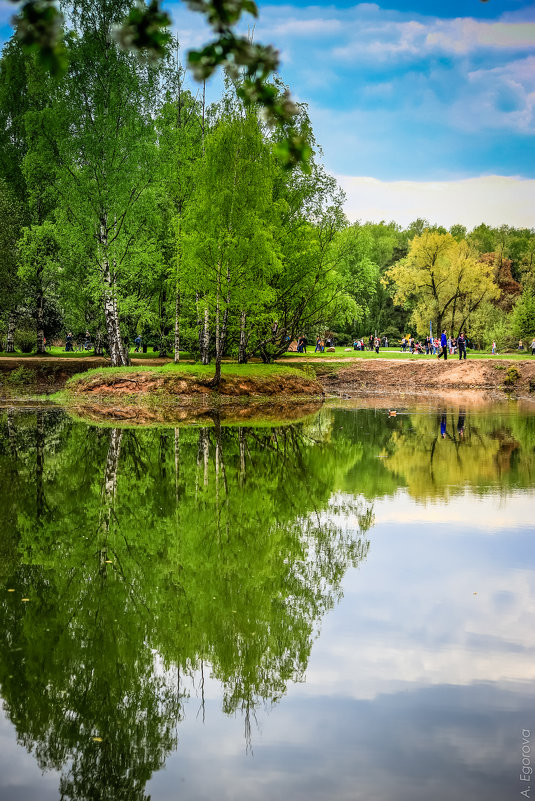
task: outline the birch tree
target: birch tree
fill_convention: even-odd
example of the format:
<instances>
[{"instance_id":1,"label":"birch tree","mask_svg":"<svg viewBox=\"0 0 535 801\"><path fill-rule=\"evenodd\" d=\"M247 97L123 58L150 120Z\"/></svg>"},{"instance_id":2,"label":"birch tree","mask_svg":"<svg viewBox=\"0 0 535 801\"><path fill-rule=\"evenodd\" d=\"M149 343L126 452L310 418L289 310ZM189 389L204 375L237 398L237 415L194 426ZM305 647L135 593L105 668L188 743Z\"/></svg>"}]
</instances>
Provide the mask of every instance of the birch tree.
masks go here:
<instances>
[{"instance_id":1,"label":"birch tree","mask_svg":"<svg viewBox=\"0 0 535 801\"><path fill-rule=\"evenodd\" d=\"M56 186L61 205L62 227L66 236L79 237L92 243L91 260L85 267L86 276L103 307L111 363L115 366L127 365L128 357L121 334L120 319L132 266L147 242L147 220L154 206L149 190L159 176L157 164L153 115L158 103L160 69L140 61L119 49L113 38L114 27L126 14L130 4L124 1L75 0L67 17L74 34L68 38L70 63L68 73L59 85L52 104L53 120L42 129L55 151L57 163Z\"/></svg>"},{"instance_id":2,"label":"birch tree","mask_svg":"<svg viewBox=\"0 0 535 801\"><path fill-rule=\"evenodd\" d=\"M201 304L203 325L207 313L213 322L215 349L215 367L214 386L219 384L221 372L221 362L231 329L242 326L248 314L261 314L273 298L269 280L278 263L278 255L274 235L272 204L273 178L270 172L270 158L255 116L234 114L222 117L206 143L205 155L195 173L195 189L188 209L186 246L188 250L187 272L194 290L202 294Z\"/></svg>"}]
</instances>

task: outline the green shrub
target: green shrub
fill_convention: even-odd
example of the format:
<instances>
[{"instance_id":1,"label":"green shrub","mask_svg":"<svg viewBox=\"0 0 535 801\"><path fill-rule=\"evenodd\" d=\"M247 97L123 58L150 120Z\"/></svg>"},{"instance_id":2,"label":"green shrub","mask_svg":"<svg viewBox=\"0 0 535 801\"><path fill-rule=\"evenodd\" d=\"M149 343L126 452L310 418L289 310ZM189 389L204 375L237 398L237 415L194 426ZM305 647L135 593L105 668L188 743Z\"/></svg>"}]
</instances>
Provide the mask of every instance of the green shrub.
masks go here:
<instances>
[{"instance_id":1,"label":"green shrub","mask_svg":"<svg viewBox=\"0 0 535 801\"><path fill-rule=\"evenodd\" d=\"M11 385L16 386L25 385L34 383L36 375L34 370L25 367L22 365L11 371L7 377L7 380Z\"/></svg>"},{"instance_id":2,"label":"green shrub","mask_svg":"<svg viewBox=\"0 0 535 801\"><path fill-rule=\"evenodd\" d=\"M504 385L510 387L514 386L519 379L520 378L520 374L518 370L515 366L508 367L507 373L504 379Z\"/></svg>"},{"instance_id":3,"label":"green shrub","mask_svg":"<svg viewBox=\"0 0 535 801\"><path fill-rule=\"evenodd\" d=\"M16 349L23 353L30 353L36 348L36 333L30 330L22 329L16 331L14 339Z\"/></svg>"}]
</instances>

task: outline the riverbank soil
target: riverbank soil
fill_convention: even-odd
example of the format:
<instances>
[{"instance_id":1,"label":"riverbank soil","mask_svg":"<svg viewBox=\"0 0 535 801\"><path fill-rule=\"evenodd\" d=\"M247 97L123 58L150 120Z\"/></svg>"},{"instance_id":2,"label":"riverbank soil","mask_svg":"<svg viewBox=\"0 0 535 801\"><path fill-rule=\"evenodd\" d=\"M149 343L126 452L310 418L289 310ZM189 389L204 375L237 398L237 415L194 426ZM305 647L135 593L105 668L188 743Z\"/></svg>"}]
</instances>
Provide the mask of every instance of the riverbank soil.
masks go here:
<instances>
[{"instance_id":1,"label":"riverbank soil","mask_svg":"<svg viewBox=\"0 0 535 801\"><path fill-rule=\"evenodd\" d=\"M484 360L470 361L451 359L445 362L429 361L357 360L350 364L328 365L322 370L315 366L318 377L327 393L338 395L347 392L361 392L365 394L395 394L436 395L445 392L465 390L477 390L499 394L503 397L504 391L524 395L535 392L535 361Z\"/></svg>"},{"instance_id":2,"label":"riverbank soil","mask_svg":"<svg viewBox=\"0 0 535 801\"><path fill-rule=\"evenodd\" d=\"M250 376L223 372L217 391L211 386L212 374L206 376L189 372L169 372L125 370L110 372L106 371L80 375L68 384L67 389L70 397L131 397L146 398L150 396L171 397L179 396L208 398L213 396L234 397L322 397L324 393L320 382L296 371L280 368L276 373L266 370L266 374Z\"/></svg>"}]
</instances>

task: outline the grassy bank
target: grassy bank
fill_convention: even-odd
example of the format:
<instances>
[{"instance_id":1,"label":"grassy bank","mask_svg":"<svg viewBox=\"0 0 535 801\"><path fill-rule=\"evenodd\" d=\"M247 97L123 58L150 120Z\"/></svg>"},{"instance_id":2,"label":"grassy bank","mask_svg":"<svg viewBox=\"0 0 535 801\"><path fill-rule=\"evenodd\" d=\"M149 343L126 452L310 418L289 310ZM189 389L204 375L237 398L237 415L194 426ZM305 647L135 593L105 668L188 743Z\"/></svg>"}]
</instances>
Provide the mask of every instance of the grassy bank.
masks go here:
<instances>
[{"instance_id":1,"label":"grassy bank","mask_svg":"<svg viewBox=\"0 0 535 801\"><path fill-rule=\"evenodd\" d=\"M61 400L83 396L113 397L124 396L144 401L180 396L201 397L213 396L252 397L287 397L322 395L322 387L316 380L312 370L297 369L287 365L240 364L228 363L222 364L221 381L217 389L212 386L215 369L213 365L187 364L175 364L171 362L160 366L140 365L133 367L98 367L73 376L65 383L65 390L55 398Z\"/></svg>"}]
</instances>

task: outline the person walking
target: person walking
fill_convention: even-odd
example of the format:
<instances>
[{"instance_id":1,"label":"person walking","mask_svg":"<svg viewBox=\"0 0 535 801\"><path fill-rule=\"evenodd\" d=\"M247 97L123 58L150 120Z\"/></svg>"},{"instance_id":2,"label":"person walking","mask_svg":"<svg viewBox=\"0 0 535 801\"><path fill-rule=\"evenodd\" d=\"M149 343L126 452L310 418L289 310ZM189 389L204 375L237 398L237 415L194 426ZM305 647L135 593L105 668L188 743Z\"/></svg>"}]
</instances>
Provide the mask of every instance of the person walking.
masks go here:
<instances>
[{"instance_id":1,"label":"person walking","mask_svg":"<svg viewBox=\"0 0 535 801\"><path fill-rule=\"evenodd\" d=\"M466 340L464 332L461 332L458 338L457 343L458 350L459 356L459 360L464 359L466 360L467 356L466 349Z\"/></svg>"},{"instance_id":2,"label":"person walking","mask_svg":"<svg viewBox=\"0 0 535 801\"><path fill-rule=\"evenodd\" d=\"M496 343L494 340L492 343L492 355L495 355L496 353Z\"/></svg>"},{"instance_id":3,"label":"person walking","mask_svg":"<svg viewBox=\"0 0 535 801\"><path fill-rule=\"evenodd\" d=\"M440 342L441 346L441 351L436 358L439 359L443 356L445 361L447 360L448 346L448 340L445 328L442 333Z\"/></svg>"},{"instance_id":4,"label":"person walking","mask_svg":"<svg viewBox=\"0 0 535 801\"><path fill-rule=\"evenodd\" d=\"M314 352L322 352L323 348L322 347L320 336L317 336L315 350Z\"/></svg>"},{"instance_id":5,"label":"person walking","mask_svg":"<svg viewBox=\"0 0 535 801\"><path fill-rule=\"evenodd\" d=\"M535 356L535 336L532 341L530 346L531 350L531 355L534 356Z\"/></svg>"}]
</instances>

